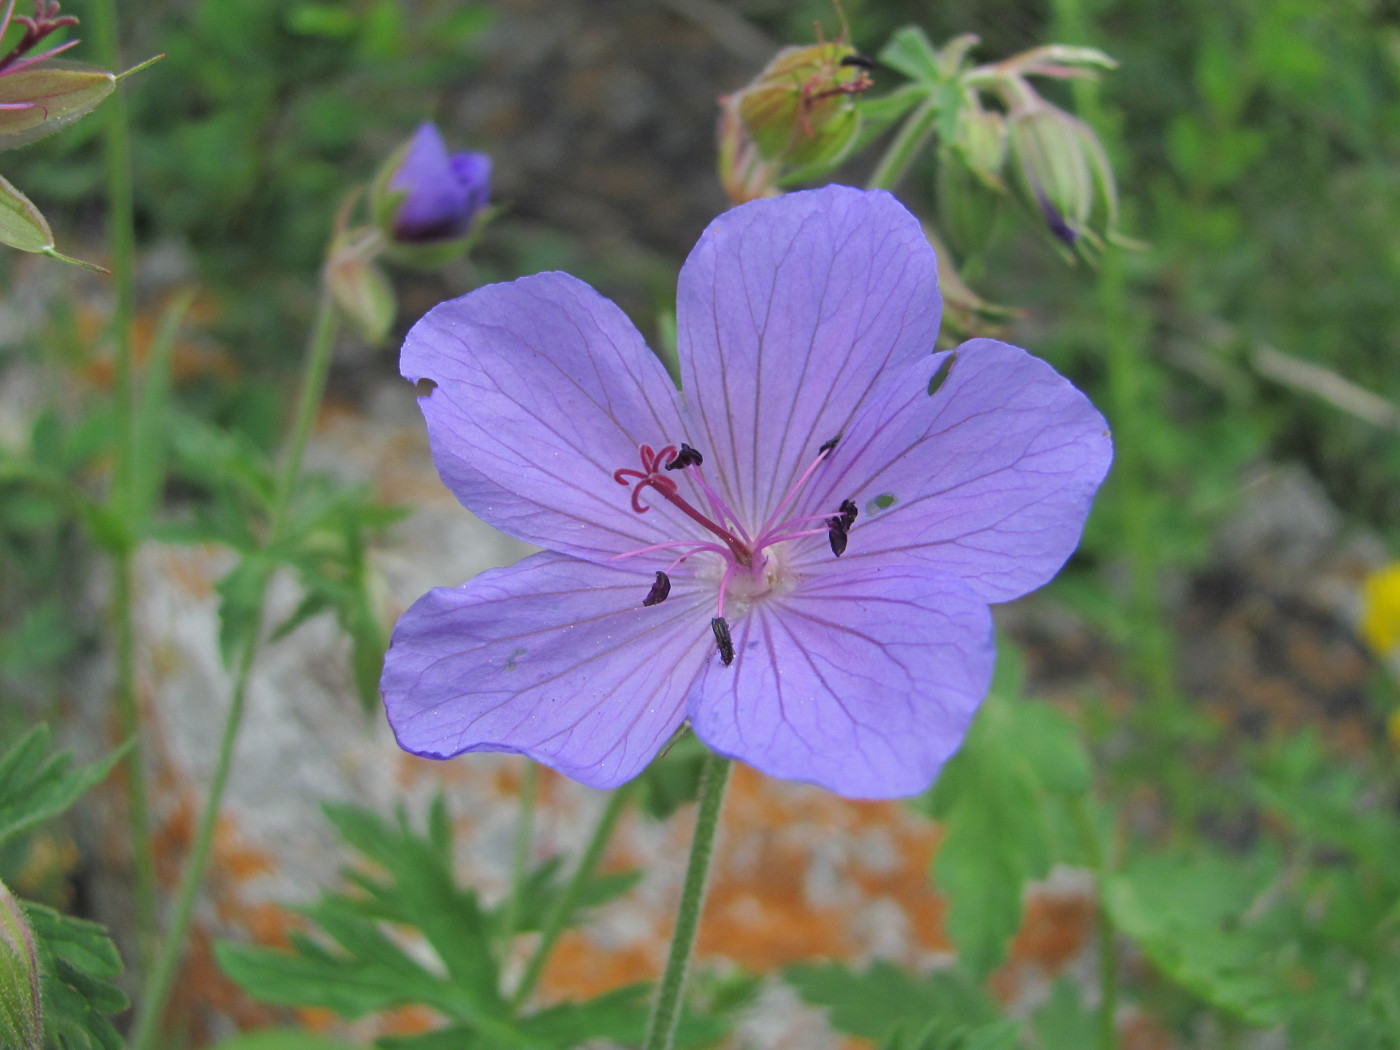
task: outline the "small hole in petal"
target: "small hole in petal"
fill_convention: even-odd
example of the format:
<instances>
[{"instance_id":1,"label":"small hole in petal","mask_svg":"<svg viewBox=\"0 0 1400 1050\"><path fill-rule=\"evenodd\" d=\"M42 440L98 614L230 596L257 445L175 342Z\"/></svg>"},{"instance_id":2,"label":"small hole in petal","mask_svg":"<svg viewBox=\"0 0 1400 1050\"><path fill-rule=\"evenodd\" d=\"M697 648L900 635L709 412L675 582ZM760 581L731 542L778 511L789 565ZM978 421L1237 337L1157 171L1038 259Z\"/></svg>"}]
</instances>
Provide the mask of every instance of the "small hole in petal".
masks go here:
<instances>
[{"instance_id":1,"label":"small hole in petal","mask_svg":"<svg viewBox=\"0 0 1400 1050\"><path fill-rule=\"evenodd\" d=\"M943 384L957 359L957 352L950 352L939 365L931 379L928 386L928 394L931 398Z\"/></svg>"},{"instance_id":2,"label":"small hole in petal","mask_svg":"<svg viewBox=\"0 0 1400 1050\"><path fill-rule=\"evenodd\" d=\"M425 398L430 396L437 387L438 384L433 380L427 377L418 379L415 385L415 393L418 398Z\"/></svg>"}]
</instances>

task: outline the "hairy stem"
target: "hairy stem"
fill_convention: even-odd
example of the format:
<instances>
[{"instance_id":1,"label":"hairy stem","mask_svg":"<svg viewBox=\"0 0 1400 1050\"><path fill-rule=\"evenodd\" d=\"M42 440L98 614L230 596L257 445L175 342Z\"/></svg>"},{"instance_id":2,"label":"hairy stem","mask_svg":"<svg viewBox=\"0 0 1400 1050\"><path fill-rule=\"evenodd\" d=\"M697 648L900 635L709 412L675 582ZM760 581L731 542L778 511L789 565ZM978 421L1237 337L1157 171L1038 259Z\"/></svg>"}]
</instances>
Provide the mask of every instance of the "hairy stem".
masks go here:
<instances>
[{"instance_id":1,"label":"hairy stem","mask_svg":"<svg viewBox=\"0 0 1400 1050\"><path fill-rule=\"evenodd\" d=\"M731 766L731 760L709 753L706 758L701 774L696 825L668 961L649 1022L643 1050L670 1050L680 1016L684 986L703 906L708 873L725 790Z\"/></svg>"},{"instance_id":2,"label":"hairy stem","mask_svg":"<svg viewBox=\"0 0 1400 1050\"><path fill-rule=\"evenodd\" d=\"M905 120L868 181L867 188L893 191L931 135L940 112L937 102L933 97L929 97L917 107Z\"/></svg>"},{"instance_id":3,"label":"hairy stem","mask_svg":"<svg viewBox=\"0 0 1400 1050\"><path fill-rule=\"evenodd\" d=\"M533 760L524 757L525 763L520 796L520 804L513 847L511 889L506 908L502 941L508 954L511 942L518 928L525 883L529 873L529 856L533 830L533 820L537 789L537 767Z\"/></svg>"}]
</instances>

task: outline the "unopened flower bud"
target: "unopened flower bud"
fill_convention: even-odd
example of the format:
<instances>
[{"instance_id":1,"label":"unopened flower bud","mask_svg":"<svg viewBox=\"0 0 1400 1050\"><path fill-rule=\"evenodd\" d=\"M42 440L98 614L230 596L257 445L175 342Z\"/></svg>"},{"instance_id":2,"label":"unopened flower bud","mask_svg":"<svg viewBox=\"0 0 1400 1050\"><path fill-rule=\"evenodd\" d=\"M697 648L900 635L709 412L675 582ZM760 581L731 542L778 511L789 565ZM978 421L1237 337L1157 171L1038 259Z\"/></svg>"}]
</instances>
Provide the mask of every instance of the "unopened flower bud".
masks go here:
<instances>
[{"instance_id":1,"label":"unopened flower bud","mask_svg":"<svg viewBox=\"0 0 1400 1050\"><path fill-rule=\"evenodd\" d=\"M782 49L752 83L721 102L727 108L732 106L744 133L764 160L792 170L840 162L854 142L860 125L860 116L853 99L872 84L865 68L871 63L846 44L835 42Z\"/></svg>"},{"instance_id":2,"label":"unopened flower bud","mask_svg":"<svg viewBox=\"0 0 1400 1050\"><path fill-rule=\"evenodd\" d=\"M472 152L449 153L439 129L427 121L389 159L374 182L371 194L371 210L390 247L402 258L428 265L438 265L467 250L488 202L492 167L489 155Z\"/></svg>"},{"instance_id":3,"label":"unopened flower bud","mask_svg":"<svg viewBox=\"0 0 1400 1050\"><path fill-rule=\"evenodd\" d=\"M738 108L739 95L722 97L719 130L719 171L721 182L731 203L736 205L778 194L779 165L763 157L754 141L747 133Z\"/></svg>"},{"instance_id":4,"label":"unopened flower bud","mask_svg":"<svg viewBox=\"0 0 1400 1050\"><path fill-rule=\"evenodd\" d=\"M1111 232L1116 217L1117 201L1111 170L1094 133L1082 122L1054 106L1043 103L1009 115L1008 124L1011 148L1018 160L1025 188L1032 204L1040 210L1052 233L1069 247L1075 247L1082 236L1097 244L1099 239L1090 226L1096 203L1101 196L1105 228Z\"/></svg>"},{"instance_id":5,"label":"unopened flower bud","mask_svg":"<svg viewBox=\"0 0 1400 1050\"><path fill-rule=\"evenodd\" d=\"M5 886L0 881L0 1046L22 1050L41 1050L43 1044L42 1025L40 972L33 935L22 907Z\"/></svg>"}]
</instances>

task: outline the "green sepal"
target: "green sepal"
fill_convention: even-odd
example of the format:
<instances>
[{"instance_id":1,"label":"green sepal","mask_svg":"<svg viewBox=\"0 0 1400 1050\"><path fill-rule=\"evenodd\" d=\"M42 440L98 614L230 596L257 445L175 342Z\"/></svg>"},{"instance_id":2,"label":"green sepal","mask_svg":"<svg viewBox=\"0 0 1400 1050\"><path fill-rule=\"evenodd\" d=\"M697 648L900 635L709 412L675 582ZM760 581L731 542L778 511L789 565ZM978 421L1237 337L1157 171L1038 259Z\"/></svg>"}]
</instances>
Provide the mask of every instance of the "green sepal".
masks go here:
<instances>
[{"instance_id":1,"label":"green sepal","mask_svg":"<svg viewBox=\"0 0 1400 1050\"><path fill-rule=\"evenodd\" d=\"M28 104L25 108L0 109L0 150L13 149L54 133L92 110L115 89L116 78L110 72L76 63L47 62L0 76L0 105Z\"/></svg>"}]
</instances>

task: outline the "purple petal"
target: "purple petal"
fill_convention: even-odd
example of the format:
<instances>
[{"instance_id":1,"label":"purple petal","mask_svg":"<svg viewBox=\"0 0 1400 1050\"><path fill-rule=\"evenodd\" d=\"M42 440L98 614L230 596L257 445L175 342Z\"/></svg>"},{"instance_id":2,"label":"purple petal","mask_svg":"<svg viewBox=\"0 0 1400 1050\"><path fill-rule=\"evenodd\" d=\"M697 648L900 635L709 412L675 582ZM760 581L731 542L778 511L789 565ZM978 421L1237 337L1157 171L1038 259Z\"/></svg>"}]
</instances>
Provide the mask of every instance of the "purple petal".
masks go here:
<instances>
[{"instance_id":1,"label":"purple petal","mask_svg":"<svg viewBox=\"0 0 1400 1050\"><path fill-rule=\"evenodd\" d=\"M426 122L417 129L388 185L389 190L405 193L395 217L395 236L413 242L453 236L465 210L466 192L453 170L443 136L434 124Z\"/></svg>"},{"instance_id":2,"label":"purple petal","mask_svg":"<svg viewBox=\"0 0 1400 1050\"><path fill-rule=\"evenodd\" d=\"M615 469L639 467L638 445L678 444L687 437L673 383L623 312L583 282L562 273L548 273L485 287L436 307L408 333L401 356L401 373L412 382L430 378L437 388L420 398L436 463L443 480L463 504L488 523L529 543L596 561L661 540L691 535L696 531L665 503L641 515L631 509L629 489L612 480Z\"/></svg>"},{"instance_id":3,"label":"purple petal","mask_svg":"<svg viewBox=\"0 0 1400 1050\"><path fill-rule=\"evenodd\" d=\"M851 530L843 564L900 565L915 560L964 580L979 598L990 603L1010 600L1046 583L1077 546L1094 494L1109 468L1113 451L1106 421L1083 394L1046 363L1011 345L979 338L958 347L953 365L931 398L926 389L946 354L915 366L856 422L818 475L811 499L822 508L852 498L862 515ZM803 559L820 561L811 544L802 551Z\"/></svg>"},{"instance_id":4,"label":"purple petal","mask_svg":"<svg viewBox=\"0 0 1400 1050\"><path fill-rule=\"evenodd\" d=\"M721 491L741 515L757 526L826 441L841 434L886 378L933 351L941 313L935 257L917 219L888 194L832 186L743 205L720 216L708 227L680 273L677 313L683 389L699 431L689 441L713 460Z\"/></svg>"},{"instance_id":5,"label":"purple petal","mask_svg":"<svg viewBox=\"0 0 1400 1050\"><path fill-rule=\"evenodd\" d=\"M652 579L646 574L592 564L549 552L534 555L509 568L487 571L458 589L435 588L413 605L397 624L380 684L390 722L403 749L426 757L443 758L474 750L523 753L593 787L611 788L639 774L680 724L685 699L712 646L706 615L709 598L680 581L662 605L641 607Z\"/></svg>"},{"instance_id":6,"label":"purple petal","mask_svg":"<svg viewBox=\"0 0 1400 1050\"><path fill-rule=\"evenodd\" d=\"M492 169L492 161L488 154L477 152L459 152L451 156L450 165L454 176L464 191L464 208L467 214L467 226L476 214L486 207L489 200Z\"/></svg>"},{"instance_id":7,"label":"purple petal","mask_svg":"<svg viewBox=\"0 0 1400 1050\"><path fill-rule=\"evenodd\" d=\"M697 735L715 751L743 760L769 775L813 782L850 797L879 798L911 795L926 788L961 742L973 713L988 689L994 658L990 612L960 581L919 567L862 571L832 562L827 570L801 580L795 590L777 599L757 602L730 627L736 655L728 668L713 654L686 708Z\"/></svg>"}]
</instances>

